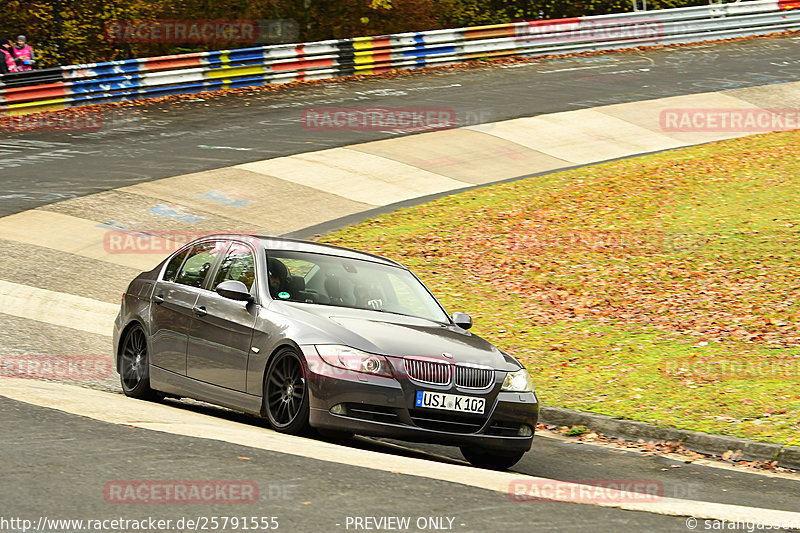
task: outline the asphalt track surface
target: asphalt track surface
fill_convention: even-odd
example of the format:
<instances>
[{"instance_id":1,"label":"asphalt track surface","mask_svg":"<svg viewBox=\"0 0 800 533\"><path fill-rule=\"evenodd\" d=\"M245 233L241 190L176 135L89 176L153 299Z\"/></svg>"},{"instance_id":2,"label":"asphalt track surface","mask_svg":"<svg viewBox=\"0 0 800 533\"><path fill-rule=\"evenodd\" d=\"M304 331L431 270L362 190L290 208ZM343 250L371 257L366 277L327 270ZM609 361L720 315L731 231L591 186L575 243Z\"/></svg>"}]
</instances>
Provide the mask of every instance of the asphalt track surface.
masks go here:
<instances>
[{"instance_id":1,"label":"asphalt track surface","mask_svg":"<svg viewBox=\"0 0 800 533\"><path fill-rule=\"evenodd\" d=\"M12 135L0 141L0 216L64 199L143 181L268 158L392 137L403 132L329 132L304 130L299 121L302 108L325 106L454 107L462 125L670 96L800 80L800 41L791 37L579 58L556 59L527 64L437 72L385 80L319 84L276 93L266 93L124 109L107 116L105 127L97 133ZM382 472L247 448L222 442L178 436L109 424L34 406L0 397L0 443L4 457L4 475L0 490L0 517L96 518L153 516L163 519L204 516L278 516L283 531L344 531L347 516L453 517L453 531L490 531L513 528L550 531L688 531L684 518L563 503L517 503L500 494L429 479ZM515 472L562 480L655 479L664 484L664 496L790 511L800 510L799 481L692 464L633 451L626 452L538 437L531 452L514 468ZM262 490L258 504L243 506L127 506L105 502L102 489L109 480L253 479ZM463 462L457 449L360 439L348 445L436 461ZM208 407L176 403L176 408L201 410L249 424L260 424L255 419ZM80 347L63 328L53 328L52 343Z\"/></svg>"},{"instance_id":2,"label":"asphalt track surface","mask_svg":"<svg viewBox=\"0 0 800 533\"><path fill-rule=\"evenodd\" d=\"M0 397L4 431L0 435L4 453L4 475L0 493L3 503L2 517L17 517L37 522L39 518L64 519L154 518L175 521L182 517L275 516L284 531L347 531L347 517L408 516L415 521L424 517L452 517L452 531L494 531L503 528L552 531L687 531L685 518L575 504L534 501L515 501L507 495L436 480L343 465L205 439L190 438L121 425L113 425ZM660 482L663 496L790 510L797 509L797 481L693 465L669 459L630 452L622 454L585 445L538 439L533 451L512 471L559 480L644 480ZM145 505L120 503L107 499L107 483L147 480L192 480L233 480L258 484L259 496L257 502L239 505L221 503ZM402 445L360 438L347 442L352 447L442 462L461 462L445 447ZM260 427L262 420L203 405L172 402L176 409L189 410ZM427 530L412 526L409 531Z\"/></svg>"},{"instance_id":3,"label":"asphalt track surface","mask_svg":"<svg viewBox=\"0 0 800 533\"><path fill-rule=\"evenodd\" d=\"M113 110L105 115L102 129L95 132L9 134L0 144L0 217L56 201L150 180L276 157L387 138L406 133L401 131L326 131L305 129L300 122L303 109L321 107L355 107L452 108L461 126L627 102L800 80L800 37L783 37L645 51L624 52L586 57L550 59L529 63L420 73L394 78L342 83L320 83L284 91L206 99L200 94L192 101Z\"/></svg>"},{"instance_id":4,"label":"asphalt track surface","mask_svg":"<svg viewBox=\"0 0 800 533\"><path fill-rule=\"evenodd\" d=\"M515 502L505 495L450 483L282 455L216 441L197 439L105 424L0 398L5 427L1 439L4 451L3 512L36 521L42 516L52 519L94 519L155 517L161 519L206 516L273 516L279 519L280 531L347 531L347 517L382 516L410 516L414 523L421 517L451 517L453 531L495 531L511 528L526 531L578 531L592 523L608 531L686 531L684 518L572 504L541 502ZM121 480L157 479L182 480L196 478L187 472L187 464L203 479L253 481L259 484L259 500L257 504L165 505L134 505L107 503L104 493L105 483ZM30 476L30 464L36 464L44 475Z\"/></svg>"}]
</instances>

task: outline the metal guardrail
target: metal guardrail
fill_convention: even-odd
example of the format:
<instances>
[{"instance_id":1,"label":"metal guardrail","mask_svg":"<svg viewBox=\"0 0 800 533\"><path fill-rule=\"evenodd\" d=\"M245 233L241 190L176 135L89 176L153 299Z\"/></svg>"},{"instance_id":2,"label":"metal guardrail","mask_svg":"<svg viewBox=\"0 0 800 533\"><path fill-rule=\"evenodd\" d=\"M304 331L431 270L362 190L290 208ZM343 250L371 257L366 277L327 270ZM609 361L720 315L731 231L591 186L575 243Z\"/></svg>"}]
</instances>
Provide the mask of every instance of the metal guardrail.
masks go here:
<instances>
[{"instance_id":1,"label":"metal guardrail","mask_svg":"<svg viewBox=\"0 0 800 533\"><path fill-rule=\"evenodd\" d=\"M1 81L0 86L9 87L17 87L44 84L56 83L64 80L61 68L51 68L47 69L35 70L8 74L0 76Z\"/></svg>"},{"instance_id":2,"label":"metal guardrail","mask_svg":"<svg viewBox=\"0 0 800 533\"><path fill-rule=\"evenodd\" d=\"M544 20L498 25L260 47L71 66L0 76L0 112L21 113L108 102L291 82L297 80L316 80L358 74L373 74L394 70L451 64L472 59L511 56L536 56L696 42L800 30L800 0L751 0L726 4L564 19Z\"/></svg>"}]
</instances>

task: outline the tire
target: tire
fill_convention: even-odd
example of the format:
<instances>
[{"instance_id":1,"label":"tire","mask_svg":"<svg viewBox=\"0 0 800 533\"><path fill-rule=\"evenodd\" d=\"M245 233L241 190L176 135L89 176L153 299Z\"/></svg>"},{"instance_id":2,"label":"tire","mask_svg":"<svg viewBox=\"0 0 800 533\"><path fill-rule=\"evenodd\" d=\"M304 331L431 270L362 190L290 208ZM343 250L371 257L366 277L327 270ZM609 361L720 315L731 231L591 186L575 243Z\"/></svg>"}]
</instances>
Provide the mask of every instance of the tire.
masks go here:
<instances>
[{"instance_id":1,"label":"tire","mask_svg":"<svg viewBox=\"0 0 800 533\"><path fill-rule=\"evenodd\" d=\"M506 470L516 464L523 456L525 452L517 452L505 453L463 446L460 449L462 454L467 461L474 466L480 468L494 470Z\"/></svg>"},{"instance_id":2,"label":"tire","mask_svg":"<svg viewBox=\"0 0 800 533\"><path fill-rule=\"evenodd\" d=\"M294 435L304 435L310 433L309 418L309 398L304 361L293 349L285 348L280 351L272 358L265 376L264 393L264 409L268 422L273 429L279 432Z\"/></svg>"},{"instance_id":3,"label":"tire","mask_svg":"<svg viewBox=\"0 0 800 533\"><path fill-rule=\"evenodd\" d=\"M137 325L128 330L123 339L119 365L120 383L125 395L133 398L145 400L160 400L164 396L159 392L154 390L150 387L149 372L149 360L145 333L141 326Z\"/></svg>"}]
</instances>

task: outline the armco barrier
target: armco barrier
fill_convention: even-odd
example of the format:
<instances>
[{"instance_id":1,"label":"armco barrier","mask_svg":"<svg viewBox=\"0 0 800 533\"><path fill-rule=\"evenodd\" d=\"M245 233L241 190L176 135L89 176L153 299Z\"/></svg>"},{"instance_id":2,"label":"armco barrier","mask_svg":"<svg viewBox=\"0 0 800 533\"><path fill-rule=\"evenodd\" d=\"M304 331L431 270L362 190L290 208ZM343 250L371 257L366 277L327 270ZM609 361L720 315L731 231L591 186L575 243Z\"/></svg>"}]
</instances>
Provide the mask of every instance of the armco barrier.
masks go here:
<instances>
[{"instance_id":1,"label":"armco barrier","mask_svg":"<svg viewBox=\"0 0 800 533\"><path fill-rule=\"evenodd\" d=\"M2 86L7 87L16 87L36 85L42 84L55 83L63 81L63 72L61 68L51 68L47 69L34 70L7 74L0 77L2 81Z\"/></svg>"},{"instance_id":2,"label":"armco barrier","mask_svg":"<svg viewBox=\"0 0 800 533\"><path fill-rule=\"evenodd\" d=\"M800 30L800 0L750 0L733 3L665 10L526 22L498 25L284 45L280 45L61 67L57 69L0 76L0 112L18 113L178 94L189 94L225 88L248 87L302 80L314 80L358 74L374 74L396 69L412 69L427 66L445 65L476 58L511 56L534 56L685 43Z\"/></svg>"}]
</instances>

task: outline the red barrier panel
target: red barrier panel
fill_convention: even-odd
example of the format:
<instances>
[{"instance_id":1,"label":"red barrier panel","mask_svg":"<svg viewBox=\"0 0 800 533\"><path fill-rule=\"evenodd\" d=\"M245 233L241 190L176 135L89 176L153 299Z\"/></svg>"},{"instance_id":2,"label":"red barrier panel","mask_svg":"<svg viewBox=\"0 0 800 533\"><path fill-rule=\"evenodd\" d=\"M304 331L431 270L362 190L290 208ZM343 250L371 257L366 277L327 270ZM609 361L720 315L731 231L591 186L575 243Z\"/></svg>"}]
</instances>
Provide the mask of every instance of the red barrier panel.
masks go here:
<instances>
[{"instance_id":1,"label":"red barrier panel","mask_svg":"<svg viewBox=\"0 0 800 533\"><path fill-rule=\"evenodd\" d=\"M519 33L527 33L533 35L537 35L545 33L563 31L567 30L566 25L578 25L582 22L580 18L572 17L574 18L569 18L546 20L528 21L519 25Z\"/></svg>"},{"instance_id":2,"label":"red barrier panel","mask_svg":"<svg viewBox=\"0 0 800 533\"><path fill-rule=\"evenodd\" d=\"M378 37L372 39L371 44L371 49L384 48L391 48L391 40L389 37L383 38L376 38Z\"/></svg>"},{"instance_id":3,"label":"red barrier panel","mask_svg":"<svg viewBox=\"0 0 800 533\"><path fill-rule=\"evenodd\" d=\"M391 52L381 52L379 53L372 53L372 61L376 64L387 62L391 62Z\"/></svg>"},{"instance_id":4,"label":"red barrier panel","mask_svg":"<svg viewBox=\"0 0 800 533\"><path fill-rule=\"evenodd\" d=\"M464 37L468 40L485 39L503 37L513 37L515 33L514 24L504 24L502 25L497 25L473 27L464 29Z\"/></svg>"},{"instance_id":5,"label":"red barrier panel","mask_svg":"<svg viewBox=\"0 0 800 533\"><path fill-rule=\"evenodd\" d=\"M779 0L778 3L779 9L782 10L800 9L800 0Z\"/></svg>"},{"instance_id":6,"label":"red barrier panel","mask_svg":"<svg viewBox=\"0 0 800 533\"><path fill-rule=\"evenodd\" d=\"M163 57L151 58L143 61L144 69L148 71L167 70L179 69L184 68L201 67L202 63L199 52L198 54L176 55Z\"/></svg>"},{"instance_id":7,"label":"red barrier panel","mask_svg":"<svg viewBox=\"0 0 800 533\"><path fill-rule=\"evenodd\" d=\"M0 100L6 103L11 103L40 100L46 100L66 97L67 95L63 82L54 84L42 85L28 87L6 88L0 92Z\"/></svg>"}]
</instances>

